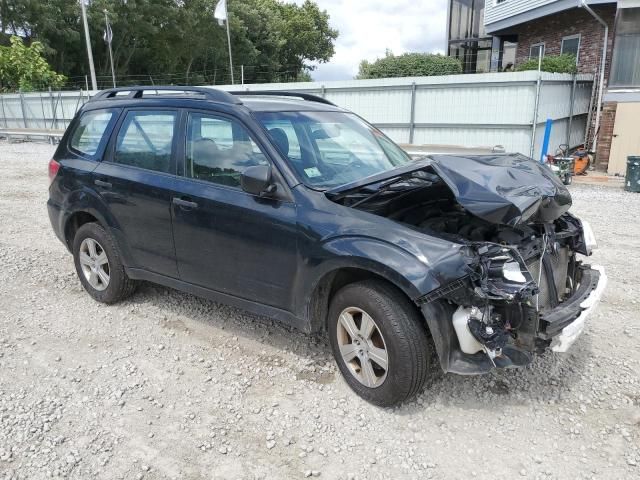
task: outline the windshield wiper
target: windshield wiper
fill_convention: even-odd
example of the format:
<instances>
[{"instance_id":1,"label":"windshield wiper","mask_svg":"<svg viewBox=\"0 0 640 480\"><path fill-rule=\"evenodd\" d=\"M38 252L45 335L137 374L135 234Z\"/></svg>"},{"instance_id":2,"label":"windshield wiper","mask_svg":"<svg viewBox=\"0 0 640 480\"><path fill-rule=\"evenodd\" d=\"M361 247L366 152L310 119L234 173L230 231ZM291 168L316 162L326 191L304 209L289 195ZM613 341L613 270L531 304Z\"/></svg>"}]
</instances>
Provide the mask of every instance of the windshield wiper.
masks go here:
<instances>
[{"instance_id":1,"label":"windshield wiper","mask_svg":"<svg viewBox=\"0 0 640 480\"><path fill-rule=\"evenodd\" d=\"M376 191L367 195L350 205L350 207L356 207L373 199L390 190L395 185L403 181L414 179L422 180L430 186L439 181L439 176L422 171L414 171L388 180L379 184Z\"/></svg>"},{"instance_id":2,"label":"windshield wiper","mask_svg":"<svg viewBox=\"0 0 640 480\"><path fill-rule=\"evenodd\" d=\"M341 185L324 191L326 195L335 200L343 198L349 194L359 190L364 187L376 184L382 182L391 181L397 178L405 178L409 175L430 166L432 162L429 156L424 159L395 167L389 170L385 171Z\"/></svg>"}]
</instances>

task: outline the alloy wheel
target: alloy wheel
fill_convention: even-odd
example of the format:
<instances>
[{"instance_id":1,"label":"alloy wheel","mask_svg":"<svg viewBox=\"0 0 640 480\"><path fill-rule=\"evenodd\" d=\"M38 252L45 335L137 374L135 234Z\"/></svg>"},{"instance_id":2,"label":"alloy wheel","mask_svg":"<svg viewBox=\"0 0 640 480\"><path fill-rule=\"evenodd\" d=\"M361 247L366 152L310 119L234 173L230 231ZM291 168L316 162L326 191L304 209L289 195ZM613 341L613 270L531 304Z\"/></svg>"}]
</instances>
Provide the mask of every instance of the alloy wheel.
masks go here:
<instances>
[{"instance_id":1,"label":"alloy wheel","mask_svg":"<svg viewBox=\"0 0 640 480\"><path fill-rule=\"evenodd\" d=\"M79 254L79 261L85 278L92 288L98 291L103 291L108 287L110 279L110 271L108 259L104 248L95 240L91 238L85 238L80 245Z\"/></svg>"},{"instance_id":2,"label":"alloy wheel","mask_svg":"<svg viewBox=\"0 0 640 480\"><path fill-rule=\"evenodd\" d=\"M351 374L361 383L367 387L372 388L379 387L386 379L389 361L389 357L384 339L378 326L371 316L361 309L354 307L348 307L341 312L337 325L337 337L340 353Z\"/></svg>"}]
</instances>

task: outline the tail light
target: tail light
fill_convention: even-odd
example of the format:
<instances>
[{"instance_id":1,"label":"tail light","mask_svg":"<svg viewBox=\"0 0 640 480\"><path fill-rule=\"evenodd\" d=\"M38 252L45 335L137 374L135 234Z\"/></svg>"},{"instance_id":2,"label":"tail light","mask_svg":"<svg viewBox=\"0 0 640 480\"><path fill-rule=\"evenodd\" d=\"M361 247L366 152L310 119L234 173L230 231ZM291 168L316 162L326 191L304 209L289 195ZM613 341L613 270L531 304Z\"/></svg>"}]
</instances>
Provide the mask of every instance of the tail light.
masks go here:
<instances>
[{"instance_id":1,"label":"tail light","mask_svg":"<svg viewBox=\"0 0 640 480\"><path fill-rule=\"evenodd\" d=\"M48 173L49 179L51 184L55 178L60 168L60 163L55 160L56 159L51 159L48 166Z\"/></svg>"}]
</instances>

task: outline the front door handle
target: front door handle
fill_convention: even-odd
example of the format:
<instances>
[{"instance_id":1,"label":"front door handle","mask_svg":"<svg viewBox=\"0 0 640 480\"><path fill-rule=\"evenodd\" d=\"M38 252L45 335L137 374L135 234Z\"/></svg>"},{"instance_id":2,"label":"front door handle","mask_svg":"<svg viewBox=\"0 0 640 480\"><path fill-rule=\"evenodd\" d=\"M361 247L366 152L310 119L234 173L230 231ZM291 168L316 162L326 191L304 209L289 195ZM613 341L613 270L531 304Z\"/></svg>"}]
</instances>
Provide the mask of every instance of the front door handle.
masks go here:
<instances>
[{"instance_id":1,"label":"front door handle","mask_svg":"<svg viewBox=\"0 0 640 480\"><path fill-rule=\"evenodd\" d=\"M198 208L198 203L194 202L176 197L174 197L173 200L173 204L174 204L183 208L191 209L195 209Z\"/></svg>"},{"instance_id":2,"label":"front door handle","mask_svg":"<svg viewBox=\"0 0 640 480\"><path fill-rule=\"evenodd\" d=\"M111 183L100 180L95 180L94 183L97 186L109 189L113 188Z\"/></svg>"}]
</instances>

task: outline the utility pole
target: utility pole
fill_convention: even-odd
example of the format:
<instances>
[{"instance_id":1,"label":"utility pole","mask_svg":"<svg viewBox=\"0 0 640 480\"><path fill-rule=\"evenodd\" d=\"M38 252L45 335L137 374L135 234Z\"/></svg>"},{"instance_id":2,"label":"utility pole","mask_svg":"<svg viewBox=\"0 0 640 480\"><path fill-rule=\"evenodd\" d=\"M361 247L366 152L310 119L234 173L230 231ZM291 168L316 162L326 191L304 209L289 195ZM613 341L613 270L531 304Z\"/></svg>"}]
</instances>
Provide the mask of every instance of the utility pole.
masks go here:
<instances>
[{"instance_id":1,"label":"utility pole","mask_svg":"<svg viewBox=\"0 0 640 480\"><path fill-rule=\"evenodd\" d=\"M94 64L89 32L87 17L86 11L85 0L80 0L82 17L84 28L88 59L89 63L92 86L93 90L97 90L97 84Z\"/></svg>"},{"instance_id":2,"label":"utility pole","mask_svg":"<svg viewBox=\"0 0 640 480\"><path fill-rule=\"evenodd\" d=\"M230 38L229 16L227 11L226 27L227 33L228 46L229 54L229 58L231 73L231 81L232 85L235 84L234 78L233 63L232 56L232 52Z\"/></svg>"},{"instance_id":3,"label":"utility pole","mask_svg":"<svg viewBox=\"0 0 640 480\"><path fill-rule=\"evenodd\" d=\"M226 22L226 29L228 45L229 58L231 78L231 83L235 85L234 77L232 55L232 51L230 39L230 33L229 18L227 4L227 0L219 0L217 4L214 12L214 16L218 21L219 25L222 25L223 22Z\"/></svg>"},{"instance_id":4,"label":"utility pole","mask_svg":"<svg viewBox=\"0 0 640 480\"><path fill-rule=\"evenodd\" d=\"M108 16L108 12L105 8L104 15L105 13L105 41L107 42L108 46L110 61L113 85L114 89L116 86L116 80L114 66L112 49L112 45L113 33L109 21Z\"/></svg>"}]
</instances>

